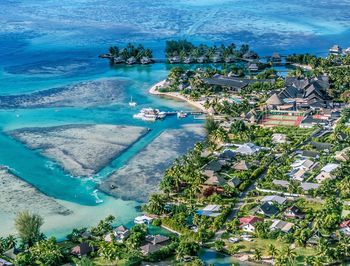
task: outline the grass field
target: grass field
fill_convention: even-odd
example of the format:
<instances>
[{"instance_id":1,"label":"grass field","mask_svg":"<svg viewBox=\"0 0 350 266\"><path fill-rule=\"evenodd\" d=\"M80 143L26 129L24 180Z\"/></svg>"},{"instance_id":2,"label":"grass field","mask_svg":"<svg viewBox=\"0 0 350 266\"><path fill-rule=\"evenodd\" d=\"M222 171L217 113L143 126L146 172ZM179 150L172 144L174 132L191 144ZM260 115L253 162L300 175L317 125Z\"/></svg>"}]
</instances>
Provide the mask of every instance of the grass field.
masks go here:
<instances>
[{"instance_id":1,"label":"grass field","mask_svg":"<svg viewBox=\"0 0 350 266\"><path fill-rule=\"evenodd\" d=\"M251 253L253 254L255 249L259 249L262 251L263 255L264 256L268 257L269 256L268 252L268 248L270 244L274 245L279 251L283 248L288 246L289 244L284 243L278 240L270 239L253 239L255 240L251 242L243 241L236 244L228 244L231 245L236 245L240 247L241 248L239 252L240 253ZM297 256L295 265L305 265L304 262L306 257L315 255L317 251L315 249L307 247L297 247L293 250L296 252Z\"/></svg>"}]
</instances>

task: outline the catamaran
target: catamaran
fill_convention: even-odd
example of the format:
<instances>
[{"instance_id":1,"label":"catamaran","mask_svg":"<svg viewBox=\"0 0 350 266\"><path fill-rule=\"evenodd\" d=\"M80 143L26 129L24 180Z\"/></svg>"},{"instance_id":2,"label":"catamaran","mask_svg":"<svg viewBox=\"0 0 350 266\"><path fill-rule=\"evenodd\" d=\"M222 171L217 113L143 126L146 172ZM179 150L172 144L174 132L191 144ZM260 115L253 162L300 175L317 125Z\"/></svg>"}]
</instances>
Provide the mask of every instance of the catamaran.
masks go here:
<instances>
[{"instance_id":1,"label":"catamaran","mask_svg":"<svg viewBox=\"0 0 350 266\"><path fill-rule=\"evenodd\" d=\"M134 115L133 114L133 118L138 119L140 119L144 121L149 121L153 122L157 120L158 119L164 119L166 116L166 112L162 112L157 109L149 108L142 108L140 112Z\"/></svg>"},{"instance_id":2,"label":"catamaran","mask_svg":"<svg viewBox=\"0 0 350 266\"><path fill-rule=\"evenodd\" d=\"M129 103L129 106L133 107L137 106L137 103L134 101L133 100L131 95L131 99Z\"/></svg>"}]
</instances>

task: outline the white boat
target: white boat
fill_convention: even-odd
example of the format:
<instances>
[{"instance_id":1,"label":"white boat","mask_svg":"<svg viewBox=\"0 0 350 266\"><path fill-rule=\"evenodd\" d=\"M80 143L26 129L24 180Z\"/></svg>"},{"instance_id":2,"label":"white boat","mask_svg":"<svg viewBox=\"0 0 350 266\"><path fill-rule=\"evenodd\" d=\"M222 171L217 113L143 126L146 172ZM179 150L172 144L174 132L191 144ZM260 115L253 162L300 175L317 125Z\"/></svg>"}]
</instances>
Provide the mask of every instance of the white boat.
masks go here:
<instances>
[{"instance_id":1,"label":"white boat","mask_svg":"<svg viewBox=\"0 0 350 266\"><path fill-rule=\"evenodd\" d=\"M159 112L158 115L159 120L160 119L164 119L166 116L167 115L166 112Z\"/></svg>"},{"instance_id":2,"label":"white boat","mask_svg":"<svg viewBox=\"0 0 350 266\"><path fill-rule=\"evenodd\" d=\"M157 120L157 117L152 115L144 115L142 119L143 121L147 121L154 122Z\"/></svg>"},{"instance_id":3,"label":"white boat","mask_svg":"<svg viewBox=\"0 0 350 266\"><path fill-rule=\"evenodd\" d=\"M177 117L179 118L183 118L187 117L187 113L186 113L182 111L178 112L177 113Z\"/></svg>"},{"instance_id":4,"label":"white boat","mask_svg":"<svg viewBox=\"0 0 350 266\"><path fill-rule=\"evenodd\" d=\"M137 106L137 103L134 101L133 100L131 95L131 99L129 103L129 106L133 107Z\"/></svg>"},{"instance_id":5,"label":"white boat","mask_svg":"<svg viewBox=\"0 0 350 266\"><path fill-rule=\"evenodd\" d=\"M165 112L161 112L157 109L149 108L144 108L137 114L133 115L133 118L137 119L141 119L145 121L149 121L153 122L157 120L157 119L161 119L165 118L166 114Z\"/></svg>"},{"instance_id":6,"label":"white boat","mask_svg":"<svg viewBox=\"0 0 350 266\"><path fill-rule=\"evenodd\" d=\"M135 119L143 119L144 118L144 114L142 113L137 113L139 114L134 114L133 117Z\"/></svg>"},{"instance_id":7,"label":"white boat","mask_svg":"<svg viewBox=\"0 0 350 266\"><path fill-rule=\"evenodd\" d=\"M134 219L134 223L137 224L149 224L151 223L153 219L152 218L145 215L141 215L143 216L139 216Z\"/></svg>"}]
</instances>

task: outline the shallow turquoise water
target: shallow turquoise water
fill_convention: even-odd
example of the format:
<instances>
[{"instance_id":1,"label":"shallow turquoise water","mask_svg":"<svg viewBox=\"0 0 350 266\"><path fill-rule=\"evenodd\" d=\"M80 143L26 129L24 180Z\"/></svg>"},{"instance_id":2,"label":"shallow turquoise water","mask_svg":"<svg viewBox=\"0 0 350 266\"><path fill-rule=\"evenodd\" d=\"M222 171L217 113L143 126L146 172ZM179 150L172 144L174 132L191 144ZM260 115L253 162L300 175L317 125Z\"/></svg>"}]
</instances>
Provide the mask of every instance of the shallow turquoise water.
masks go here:
<instances>
[{"instance_id":1,"label":"shallow turquoise water","mask_svg":"<svg viewBox=\"0 0 350 266\"><path fill-rule=\"evenodd\" d=\"M181 121L171 118L159 123L150 124L132 119L132 114L139 108L151 106L164 110L181 109L191 109L184 104L147 95L149 87L166 76L169 66L162 64L147 66L121 67L110 68L108 62L97 58L98 54L105 52L108 46L130 42L140 42L154 49L155 57L162 59L165 40L171 38L187 38L194 41L219 44L233 42L238 43L247 42L255 49L263 54L268 54L276 50L283 53L305 51L325 54L334 41L344 46L350 46L350 9L349 2L345 0L316 2L311 0L303 1L259 0L260 7L256 9L257 1L229 0L183 0L177 1L153 0L141 1L137 0L103 1L91 0L87 1L55 0L42 1L36 0L25 0L21 1L3 0L0 4L0 95L8 95L25 93L105 78L111 78L127 82L123 89L126 96L114 105L89 108L66 108L15 110L0 110L0 165L7 165L21 178L32 184L46 194L74 205L75 209L96 205L96 198L91 194L99 180L114 170L122 166L139 151L166 128L177 128L183 123L194 123L190 118ZM8 137L3 131L24 127L61 125L71 123L103 123L145 126L152 128L152 132L131 147L104 169L92 180L83 180L71 177L53 162ZM105 201L99 209L101 215L109 211L123 216L122 222L130 222L137 212L133 209L137 203L133 202L116 202L122 210L116 210L111 199L102 195ZM131 110L127 104L130 96L141 105ZM49 232L62 235L70 227L66 224L64 229Z\"/></svg>"}]
</instances>

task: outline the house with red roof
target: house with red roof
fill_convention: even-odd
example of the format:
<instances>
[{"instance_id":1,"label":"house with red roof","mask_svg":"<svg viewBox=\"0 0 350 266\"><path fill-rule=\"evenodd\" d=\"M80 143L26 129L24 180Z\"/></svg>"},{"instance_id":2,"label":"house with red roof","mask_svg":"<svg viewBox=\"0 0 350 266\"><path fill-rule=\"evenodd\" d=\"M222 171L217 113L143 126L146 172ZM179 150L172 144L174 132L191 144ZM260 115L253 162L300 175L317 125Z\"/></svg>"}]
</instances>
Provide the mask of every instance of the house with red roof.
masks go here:
<instances>
[{"instance_id":1,"label":"house with red roof","mask_svg":"<svg viewBox=\"0 0 350 266\"><path fill-rule=\"evenodd\" d=\"M350 235L350 220L347 220L343 221L340 225L340 230L339 230L342 234L346 235Z\"/></svg>"},{"instance_id":2,"label":"house with red roof","mask_svg":"<svg viewBox=\"0 0 350 266\"><path fill-rule=\"evenodd\" d=\"M255 231L255 227L254 225L258 222L263 222L263 219L255 216L250 216L248 217L243 217L239 219L240 223L240 228L244 231L249 232L253 232Z\"/></svg>"}]
</instances>

